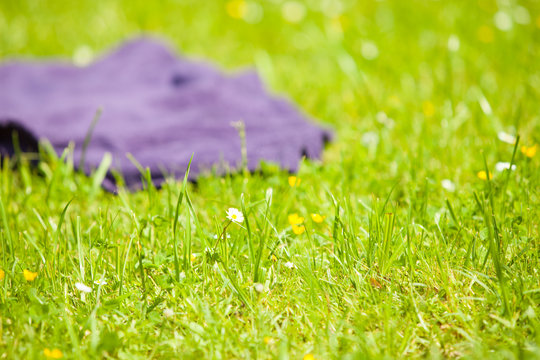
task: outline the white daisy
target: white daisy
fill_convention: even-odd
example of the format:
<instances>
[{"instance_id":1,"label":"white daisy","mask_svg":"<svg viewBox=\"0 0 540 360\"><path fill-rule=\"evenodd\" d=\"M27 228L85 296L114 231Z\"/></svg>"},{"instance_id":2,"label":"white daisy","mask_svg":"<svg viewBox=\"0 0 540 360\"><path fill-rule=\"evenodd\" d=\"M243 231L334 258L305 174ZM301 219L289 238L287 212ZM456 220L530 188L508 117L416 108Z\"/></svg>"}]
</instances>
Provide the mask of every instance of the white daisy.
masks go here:
<instances>
[{"instance_id":1,"label":"white daisy","mask_svg":"<svg viewBox=\"0 0 540 360\"><path fill-rule=\"evenodd\" d=\"M504 31L508 31L512 29L513 25L513 20L511 16L507 13L501 10L494 15L494 21L495 25L499 30Z\"/></svg>"},{"instance_id":2,"label":"white daisy","mask_svg":"<svg viewBox=\"0 0 540 360\"><path fill-rule=\"evenodd\" d=\"M460 44L460 40L456 35L452 34L448 39L447 46L449 51L455 52L459 50Z\"/></svg>"},{"instance_id":3,"label":"white daisy","mask_svg":"<svg viewBox=\"0 0 540 360\"><path fill-rule=\"evenodd\" d=\"M441 186L446 190L450 192L454 192L456 188L455 184L450 180L448 179L443 179L441 182Z\"/></svg>"},{"instance_id":4,"label":"white daisy","mask_svg":"<svg viewBox=\"0 0 540 360\"><path fill-rule=\"evenodd\" d=\"M306 10L305 6L301 3L296 1L286 1L282 6L282 16L287 22L292 23L297 23L301 22L304 18L306 14Z\"/></svg>"},{"instance_id":5,"label":"white daisy","mask_svg":"<svg viewBox=\"0 0 540 360\"><path fill-rule=\"evenodd\" d=\"M243 213L239 210L235 208L229 208L227 211L227 218L232 221L236 223L242 223L244 219Z\"/></svg>"},{"instance_id":6,"label":"white daisy","mask_svg":"<svg viewBox=\"0 0 540 360\"><path fill-rule=\"evenodd\" d=\"M502 172L507 169L510 169L510 163L508 162L497 162L495 166L496 171L501 172ZM511 169L514 170L516 169L516 165L514 164L513 164Z\"/></svg>"},{"instance_id":7,"label":"white daisy","mask_svg":"<svg viewBox=\"0 0 540 360\"><path fill-rule=\"evenodd\" d=\"M218 235L216 234L214 234L213 237L216 241L218 239ZM230 239L230 234L227 233L226 237L228 238L226 239Z\"/></svg>"},{"instance_id":8,"label":"white daisy","mask_svg":"<svg viewBox=\"0 0 540 360\"><path fill-rule=\"evenodd\" d=\"M92 288L82 283L78 282L76 284L75 282L75 287L80 291L85 293L89 293L92 292Z\"/></svg>"},{"instance_id":9,"label":"white daisy","mask_svg":"<svg viewBox=\"0 0 540 360\"><path fill-rule=\"evenodd\" d=\"M169 308L165 308L163 311L163 316L166 318L172 318L175 314L174 310Z\"/></svg>"},{"instance_id":10,"label":"white daisy","mask_svg":"<svg viewBox=\"0 0 540 360\"><path fill-rule=\"evenodd\" d=\"M498 139L503 142L514 145L516 141L516 137L510 134L503 131L499 131L501 132L498 132Z\"/></svg>"}]
</instances>

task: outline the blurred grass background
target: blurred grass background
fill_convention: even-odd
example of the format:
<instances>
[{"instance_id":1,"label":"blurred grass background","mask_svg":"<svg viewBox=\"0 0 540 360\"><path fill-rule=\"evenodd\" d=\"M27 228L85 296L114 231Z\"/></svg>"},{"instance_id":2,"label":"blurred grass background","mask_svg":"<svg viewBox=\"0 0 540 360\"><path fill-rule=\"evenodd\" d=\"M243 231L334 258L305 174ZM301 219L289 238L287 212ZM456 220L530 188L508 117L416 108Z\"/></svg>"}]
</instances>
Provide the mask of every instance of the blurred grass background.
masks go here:
<instances>
[{"instance_id":1,"label":"blurred grass background","mask_svg":"<svg viewBox=\"0 0 540 360\"><path fill-rule=\"evenodd\" d=\"M191 193L201 224L193 238L194 253L204 258L202 233L210 239L228 206L238 206L241 193L258 205L265 200L261 189L274 187L274 204L269 217L278 235L260 239L280 246L276 264L265 258L265 274L275 293L259 297L252 289L250 266L246 261L245 233L231 230L235 251L229 264L243 281L241 285L259 311L248 313L209 262L186 267L187 281L178 283L171 280L171 245L165 241L170 228L152 219L170 219L178 184L169 184L164 190L112 196L87 190L91 187L68 167L51 160L41 165L42 176L30 176L27 167L17 173L3 168L0 187L8 216L4 227L27 236L17 240L16 253L22 260L18 265L41 270L34 289L21 278L15 257L4 261L5 274L4 299L0 314L12 316L13 326L3 323L5 353L40 358L44 345L61 347L67 357L103 355L100 341L121 334L110 352L124 358L178 355L177 351L191 351L186 357L286 357L288 350L298 357L310 351L331 358L355 351L366 357L434 356L486 358L496 348L498 358L534 357L538 349L538 245L539 188L538 155L526 156L518 151L516 172L497 174L490 185L478 178L486 157L488 167L512 158L513 146L498 140L498 132L521 135L520 146L540 144L540 1L483 0L369 1L324 0L316 1L248 0L214 1L74 1L0 0L0 60L60 58L83 65L125 40L145 33L163 37L185 56L206 59L230 71L254 66L274 92L290 97L310 116L335 128L338 138L325 151L323 162L305 162L300 169L301 187L290 190L285 173L271 172L263 176L201 179ZM388 199L398 221L391 249L396 256L386 275L365 262L372 244L372 219L388 220L376 211L380 200ZM79 301L67 288L77 279L77 258L87 258L86 264L101 264L110 284L103 296L111 303L92 314L92 302ZM38 222L36 214L52 224L73 196L69 214L70 227L106 243L73 247L75 231L59 229L61 254L68 260L47 277L58 250L47 253L40 240L50 225ZM506 284L499 284L491 263L481 264L488 251L488 224L479 205L493 196L505 242ZM156 236L140 237L149 266L144 269L159 282L141 297L136 255L126 256L126 281L118 280L118 254L125 250L128 234L140 234L137 221L148 225ZM292 235L285 218L294 211L307 217L313 210L327 216L328 224L314 225L312 238ZM350 240L357 247L352 272L339 262L333 248ZM342 204L343 231L334 239L330 234L335 198ZM173 324L159 316L165 303L179 312ZM508 292L511 311L501 315L500 289ZM69 334L71 325L94 331L95 338ZM74 314L72 320L55 322L63 305ZM299 260L299 272L292 272L279 264ZM451 202L460 221L453 221L447 209ZM440 186L443 178L455 184L454 191ZM124 285L130 298L114 298ZM98 247L103 253L103 263L91 256ZM234 341L220 341L224 330ZM50 301L46 312L38 296ZM118 220L109 219L108 209L118 214ZM164 339L155 338L166 323ZM320 265L309 269L310 256ZM103 235L104 228L112 229L110 239ZM91 269L92 280L102 269ZM39 250L49 257L42 264ZM40 315L44 321L27 325ZM180 223L190 223L185 212ZM277 338L267 345L265 336ZM403 250L406 237L409 250Z\"/></svg>"},{"instance_id":2,"label":"blurred grass background","mask_svg":"<svg viewBox=\"0 0 540 360\"><path fill-rule=\"evenodd\" d=\"M498 131L520 132L529 143L538 141L539 117L537 111L540 88L540 68L536 59L540 58L540 4L535 1L486 0L472 1L353 1L327 0L303 2L274 0L192 1L167 1L158 2L136 1L77 2L47 1L3 1L0 5L0 56L4 58L37 57L60 57L84 64L124 40L144 33L162 36L188 57L206 59L232 71L244 67L256 67L270 88L293 98L306 113L336 127L342 141L326 155L333 160L353 161L349 154L361 133L376 132L379 139L378 150L389 153L396 150L406 156L393 169L377 164L387 173L408 172L403 166L409 157L428 164L426 171L441 172L447 177L460 170L473 171L479 166L469 163L486 144L490 144ZM443 165L457 162L464 166L459 170ZM389 131L385 118L390 118L396 129ZM466 157L456 149L468 149ZM426 146L431 147L427 155L423 154Z\"/></svg>"}]
</instances>

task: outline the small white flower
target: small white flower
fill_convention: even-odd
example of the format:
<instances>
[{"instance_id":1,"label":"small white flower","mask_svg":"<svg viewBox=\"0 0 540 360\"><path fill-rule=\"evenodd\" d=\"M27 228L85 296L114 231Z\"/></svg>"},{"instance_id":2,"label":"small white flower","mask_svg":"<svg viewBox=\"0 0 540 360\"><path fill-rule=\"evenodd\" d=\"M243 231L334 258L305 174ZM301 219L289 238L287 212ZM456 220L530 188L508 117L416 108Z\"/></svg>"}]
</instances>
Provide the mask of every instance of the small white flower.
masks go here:
<instances>
[{"instance_id":1,"label":"small white flower","mask_svg":"<svg viewBox=\"0 0 540 360\"><path fill-rule=\"evenodd\" d=\"M460 42L459 38L455 35L451 35L448 40L447 44L448 50L454 52L458 51L460 46Z\"/></svg>"},{"instance_id":2,"label":"small white flower","mask_svg":"<svg viewBox=\"0 0 540 360\"><path fill-rule=\"evenodd\" d=\"M512 29L513 25L513 21L510 15L502 10L497 12L494 16L494 21L495 25L499 30L504 31L508 31Z\"/></svg>"},{"instance_id":3,"label":"small white flower","mask_svg":"<svg viewBox=\"0 0 540 360\"><path fill-rule=\"evenodd\" d=\"M360 51L362 56L367 60L372 60L376 59L379 55L379 50L377 46L374 42L370 41L366 41L362 43Z\"/></svg>"},{"instance_id":4,"label":"small white flower","mask_svg":"<svg viewBox=\"0 0 540 360\"><path fill-rule=\"evenodd\" d=\"M93 289L84 284L79 282L77 282L76 284L75 282L75 287L80 291L86 293L90 293L92 290Z\"/></svg>"},{"instance_id":5,"label":"small white flower","mask_svg":"<svg viewBox=\"0 0 540 360\"><path fill-rule=\"evenodd\" d=\"M502 172L507 169L510 169L510 163L508 162L497 162L495 166L496 171L501 172ZM516 169L516 165L514 163L512 166L512 170L514 170Z\"/></svg>"},{"instance_id":6,"label":"small white flower","mask_svg":"<svg viewBox=\"0 0 540 360\"><path fill-rule=\"evenodd\" d=\"M446 190L450 192L454 192L456 188L455 184L450 180L448 179L443 179L441 182L441 186Z\"/></svg>"},{"instance_id":7,"label":"small white flower","mask_svg":"<svg viewBox=\"0 0 540 360\"><path fill-rule=\"evenodd\" d=\"M255 290L260 293L264 291L264 285L260 283L256 283L253 285Z\"/></svg>"},{"instance_id":8,"label":"small white flower","mask_svg":"<svg viewBox=\"0 0 540 360\"><path fill-rule=\"evenodd\" d=\"M381 124L390 129L391 129L395 126L395 122L392 118L388 117L388 116L385 112L381 111L376 114L376 120Z\"/></svg>"},{"instance_id":9,"label":"small white flower","mask_svg":"<svg viewBox=\"0 0 540 360\"><path fill-rule=\"evenodd\" d=\"M262 19L264 14L263 7L257 3L252 1L246 3L246 12L243 18L247 23L254 24L259 23Z\"/></svg>"},{"instance_id":10,"label":"small white flower","mask_svg":"<svg viewBox=\"0 0 540 360\"><path fill-rule=\"evenodd\" d=\"M287 262L283 264L285 265L284 266L290 269L292 269L296 267L292 262Z\"/></svg>"},{"instance_id":11,"label":"small white flower","mask_svg":"<svg viewBox=\"0 0 540 360\"><path fill-rule=\"evenodd\" d=\"M286 1L282 6L282 16L287 22L294 23L298 23L303 20L306 14L306 10L305 6L301 3L296 1Z\"/></svg>"},{"instance_id":12,"label":"small white flower","mask_svg":"<svg viewBox=\"0 0 540 360\"><path fill-rule=\"evenodd\" d=\"M529 11L525 7L521 6L517 6L513 11L513 15L515 22L524 25L526 25L530 23L531 19Z\"/></svg>"},{"instance_id":13,"label":"small white flower","mask_svg":"<svg viewBox=\"0 0 540 360\"><path fill-rule=\"evenodd\" d=\"M166 318L170 318L174 316L175 315L174 310L169 308L165 308L163 311L163 316Z\"/></svg>"},{"instance_id":14,"label":"small white flower","mask_svg":"<svg viewBox=\"0 0 540 360\"><path fill-rule=\"evenodd\" d=\"M318 2L320 2L320 12L329 18L334 18L339 16L343 13L344 9L344 4L343 6L342 0L323 0Z\"/></svg>"},{"instance_id":15,"label":"small white flower","mask_svg":"<svg viewBox=\"0 0 540 360\"><path fill-rule=\"evenodd\" d=\"M92 48L87 45L82 45L76 48L72 58L73 62L76 66L82 67L86 66L91 63L94 57L94 54Z\"/></svg>"},{"instance_id":16,"label":"small white flower","mask_svg":"<svg viewBox=\"0 0 540 360\"><path fill-rule=\"evenodd\" d=\"M227 211L227 218L232 221L236 223L242 223L244 219L243 213L239 210L235 208L229 208Z\"/></svg>"},{"instance_id":17,"label":"small white flower","mask_svg":"<svg viewBox=\"0 0 540 360\"><path fill-rule=\"evenodd\" d=\"M377 133L370 131L365 133L361 136L361 140L362 145L368 148L372 146L375 147L378 145L379 141L379 137Z\"/></svg>"},{"instance_id":18,"label":"small white flower","mask_svg":"<svg viewBox=\"0 0 540 360\"><path fill-rule=\"evenodd\" d=\"M216 241L218 239L218 235L216 234L214 234L213 237ZM230 234L227 233L226 237L228 238L226 239L230 239Z\"/></svg>"},{"instance_id":19,"label":"small white flower","mask_svg":"<svg viewBox=\"0 0 540 360\"><path fill-rule=\"evenodd\" d=\"M95 284L99 286L101 285L102 286L106 285L107 283L106 279L97 279L99 280L95 280L94 283Z\"/></svg>"},{"instance_id":20,"label":"small white flower","mask_svg":"<svg viewBox=\"0 0 540 360\"><path fill-rule=\"evenodd\" d=\"M516 137L503 131L500 131L498 134L498 138L499 140L512 145L515 144L516 141Z\"/></svg>"}]
</instances>

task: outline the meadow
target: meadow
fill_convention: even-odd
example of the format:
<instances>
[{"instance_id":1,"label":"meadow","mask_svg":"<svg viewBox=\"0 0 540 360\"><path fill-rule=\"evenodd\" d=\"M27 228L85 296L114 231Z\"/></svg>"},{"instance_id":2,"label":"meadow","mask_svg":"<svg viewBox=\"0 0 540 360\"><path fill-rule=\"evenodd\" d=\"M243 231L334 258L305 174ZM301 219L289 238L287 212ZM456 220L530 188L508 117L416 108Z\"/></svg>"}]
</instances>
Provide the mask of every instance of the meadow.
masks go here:
<instances>
[{"instance_id":1,"label":"meadow","mask_svg":"<svg viewBox=\"0 0 540 360\"><path fill-rule=\"evenodd\" d=\"M262 164L260 173L206 174L193 183L171 178L160 190L147 183L142 191L111 194L99 187L103 173L79 174L67 150L60 156L43 143L37 165L23 154L3 161L0 176L0 359L172 359L388 359L395 358L540 359L540 197L540 3L531 0L375 1L327 0L301 2L277 0L51 1L0 1L0 59L61 57L83 65L120 42L144 32L165 38L188 58L209 60L229 72L254 66L273 93L289 97L311 118L334 129L336 135L320 160L303 160L298 174L289 174L273 164ZM231 221L229 208L239 209L244 221Z\"/></svg>"}]
</instances>

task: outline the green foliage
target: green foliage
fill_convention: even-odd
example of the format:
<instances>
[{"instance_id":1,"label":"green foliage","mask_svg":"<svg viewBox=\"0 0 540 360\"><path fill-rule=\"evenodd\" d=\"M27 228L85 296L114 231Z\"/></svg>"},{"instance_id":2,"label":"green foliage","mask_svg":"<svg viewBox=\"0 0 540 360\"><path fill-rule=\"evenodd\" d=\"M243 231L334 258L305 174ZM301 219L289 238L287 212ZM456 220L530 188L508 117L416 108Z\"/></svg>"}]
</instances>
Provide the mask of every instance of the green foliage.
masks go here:
<instances>
[{"instance_id":1,"label":"green foliage","mask_svg":"<svg viewBox=\"0 0 540 360\"><path fill-rule=\"evenodd\" d=\"M267 163L258 174L241 173L218 177L208 173L195 184L171 180L156 190L146 169L140 168L145 188L132 194L122 188L116 197L98 188L112 161L107 157L89 178L75 171L70 147L58 158L50 146L43 142L37 167L28 153L2 162L0 183L0 359L43 359L45 349L59 349L65 358L261 358L298 359L311 352L316 358L401 358L405 357L519 359L540 357L539 207L540 153L528 157L521 148L540 143L538 103L540 95L540 5L533 1L329 1L234 0L230 1L0 1L0 58L62 56L82 64L123 40L143 32L166 36L185 56L209 59L230 70L254 65L273 91L292 97L304 111L334 127L337 136L320 161L303 161L299 173L300 183L291 188L286 173ZM246 218L240 225L225 218L228 207L240 209ZM520 136L513 146L497 139L501 131ZM296 235L287 216L294 213L304 219ZM496 171L498 161L517 165L515 170ZM34 281L26 281L23 270L38 272ZM326 217L320 224L311 219L312 212ZM80 291L77 282L91 287L91 293Z\"/></svg>"}]
</instances>

